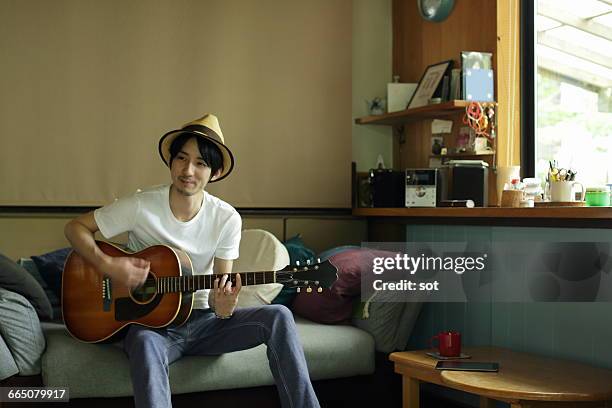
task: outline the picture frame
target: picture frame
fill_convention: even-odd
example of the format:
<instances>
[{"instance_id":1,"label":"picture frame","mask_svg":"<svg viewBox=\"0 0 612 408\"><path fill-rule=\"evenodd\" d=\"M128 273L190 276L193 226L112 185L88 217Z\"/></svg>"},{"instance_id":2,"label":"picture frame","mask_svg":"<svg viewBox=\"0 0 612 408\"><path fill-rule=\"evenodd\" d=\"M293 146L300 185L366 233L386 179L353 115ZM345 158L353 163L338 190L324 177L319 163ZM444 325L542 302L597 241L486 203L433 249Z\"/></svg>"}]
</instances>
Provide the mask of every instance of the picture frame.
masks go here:
<instances>
[{"instance_id":1,"label":"picture frame","mask_svg":"<svg viewBox=\"0 0 612 408\"><path fill-rule=\"evenodd\" d=\"M428 105L430 100L436 91L447 72L449 72L453 64L453 60L448 60L442 62L430 65L426 68L418 84L417 88L407 106L407 109L411 109Z\"/></svg>"}]
</instances>

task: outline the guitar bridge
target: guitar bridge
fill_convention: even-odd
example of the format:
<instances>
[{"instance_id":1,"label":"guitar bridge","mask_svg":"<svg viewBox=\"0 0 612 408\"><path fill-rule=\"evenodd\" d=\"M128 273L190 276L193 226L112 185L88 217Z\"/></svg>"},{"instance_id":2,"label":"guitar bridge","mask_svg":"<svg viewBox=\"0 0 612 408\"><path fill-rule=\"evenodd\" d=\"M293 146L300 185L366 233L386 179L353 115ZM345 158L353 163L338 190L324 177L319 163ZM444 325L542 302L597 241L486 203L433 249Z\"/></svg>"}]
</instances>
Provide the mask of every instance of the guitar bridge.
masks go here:
<instances>
[{"instance_id":1,"label":"guitar bridge","mask_svg":"<svg viewBox=\"0 0 612 408\"><path fill-rule=\"evenodd\" d=\"M102 279L102 295L103 307L103 311L107 311L107 312L111 310L112 300L112 289L111 282L110 278L106 277Z\"/></svg>"}]
</instances>

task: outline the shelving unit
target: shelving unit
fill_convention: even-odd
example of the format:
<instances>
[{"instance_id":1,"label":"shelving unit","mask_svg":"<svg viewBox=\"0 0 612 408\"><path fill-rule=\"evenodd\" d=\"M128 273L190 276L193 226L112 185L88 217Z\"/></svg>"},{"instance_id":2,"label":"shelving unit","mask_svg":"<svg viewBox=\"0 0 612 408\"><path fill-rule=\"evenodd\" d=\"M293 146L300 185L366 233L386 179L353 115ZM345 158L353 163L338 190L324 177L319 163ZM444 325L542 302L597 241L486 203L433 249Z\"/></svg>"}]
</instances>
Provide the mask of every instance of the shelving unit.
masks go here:
<instances>
[{"instance_id":1,"label":"shelving unit","mask_svg":"<svg viewBox=\"0 0 612 408\"><path fill-rule=\"evenodd\" d=\"M495 153L492 151L489 152L467 153L454 153L443 155L431 155L428 157L433 158L439 158L443 159L448 158L467 158L474 157L489 156L493 156Z\"/></svg>"},{"instance_id":2,"label":"shelving unit","mask_svg":"<svg viewBox=\"0 0 612 408\"><path fill-rule=\"evenodd\" d=\"M415 148L412 163L408 165L400 162L399 168L414 167L437 167L432 162L426 163L427 159L436 158L441 159L442 163L450 159L480 159L486 161L493 172L496 166L496 138L491 144L493 150L482 152L451 153L444 155L430 155L431 149L427 152L423 137L430 132L424 127L429 125L417 123L429 120L445 118L451 120L455 123L453 131L448 137L447 144L452 151L457 134L457 130L461 125L461 119L466 109L472 102L464 100L452 100L447 102L378 115L372 115L356 118L354 124L363 125L375 125L392 126L394 135L398 138L395 146L401 150L402 146L408 141L408 135L415 140ZM489 202L497 203L497 195L495 189L495 177L489 177ZM494 105L497 111L497 102L480 102L484 106Z\"/></svg>"},{"instance_id":3,"label":"shelving unit","mask_svg":"<svg viewBox=\"0 0 612 408\"><path fill-rule=\"evenodd\" d=\"M557 207L523 208L489 207L463 208L443 208L438 207L434 208L354 208L351 213L356 216L371 217L430 218L547 218L572 219L594 219L607 222L608 224L612 222L612 207Z\"/></svg>"},{"instance_id":4,"label":"shelving unit","mask_svg":"<svg viewBox=\"0 0 612 408\"><path fill-rule=\"evenodd\" d=\"M395 112L378 115L373 115L357 118L355 119L355 123L361 125L387 125L396 126L411 122L429 119L433 119L456 114L464 109L471 102L460 100L453 100L446 102Z\"/></svg>"}]
</instances>

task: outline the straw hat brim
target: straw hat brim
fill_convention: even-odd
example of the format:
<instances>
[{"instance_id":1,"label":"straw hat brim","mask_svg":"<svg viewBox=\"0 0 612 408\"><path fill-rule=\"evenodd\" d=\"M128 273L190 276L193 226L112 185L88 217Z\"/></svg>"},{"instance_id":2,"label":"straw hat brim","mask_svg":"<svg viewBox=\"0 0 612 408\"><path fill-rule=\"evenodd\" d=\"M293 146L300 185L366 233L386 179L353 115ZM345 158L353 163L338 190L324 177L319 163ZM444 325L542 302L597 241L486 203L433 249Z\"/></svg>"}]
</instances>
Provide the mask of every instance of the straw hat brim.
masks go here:
<instances>
[{"instance_id":1,"label":"straw hat brim","mask_svg":"<svg viewBox=\"0 0 612 408\"><path fill-rule=\"evenodd\" d=\"M162 136L158 144L159 153L162 159L167 166L170 167L170 147L175 138L184 133L192 134L192 135L200 137L215 144L220 150L223 160L223 167L221 173L217 178L210 180L210 182L217 182L227 177L233 169L234 165L234 159L232 154L228 147L211 137L199 131L184 129L178 129L169 132Z\"/></svg>"}]
</instances>

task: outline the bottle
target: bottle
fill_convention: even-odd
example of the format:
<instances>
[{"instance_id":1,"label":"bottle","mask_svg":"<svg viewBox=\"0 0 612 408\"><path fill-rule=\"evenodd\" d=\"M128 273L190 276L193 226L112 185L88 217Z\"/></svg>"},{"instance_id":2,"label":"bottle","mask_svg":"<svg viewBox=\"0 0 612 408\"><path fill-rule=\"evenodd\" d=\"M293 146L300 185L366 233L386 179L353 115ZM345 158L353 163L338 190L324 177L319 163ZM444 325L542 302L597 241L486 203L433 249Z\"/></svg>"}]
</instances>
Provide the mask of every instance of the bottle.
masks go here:
<instances>
[{"instance_id":1,"label":"bottle","mask_svg":"<svg viewBox=\"0 0 612 408\"><path fill-rule=\"evenodd\" d=\"M440 144L438 139L435 139L433 144L432 147L432 154L437 155L439 155L440 154L442 149L442 145Z\"/></svg>"}]
</instances>

